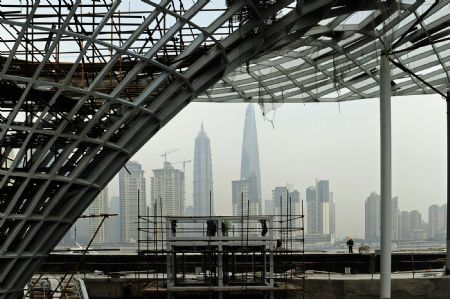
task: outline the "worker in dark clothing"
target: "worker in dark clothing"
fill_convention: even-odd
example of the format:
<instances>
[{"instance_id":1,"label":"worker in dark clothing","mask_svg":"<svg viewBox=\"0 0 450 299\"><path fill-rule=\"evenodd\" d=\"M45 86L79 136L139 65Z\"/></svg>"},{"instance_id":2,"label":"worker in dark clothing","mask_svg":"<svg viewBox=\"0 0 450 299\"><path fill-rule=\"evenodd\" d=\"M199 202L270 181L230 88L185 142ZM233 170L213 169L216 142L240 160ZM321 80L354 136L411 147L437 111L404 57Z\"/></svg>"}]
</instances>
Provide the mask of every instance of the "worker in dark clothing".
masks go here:
<instances>
[{"instance_id":1,"label":"worker in dark clothing","mask_svg":"<svg viewBox=\"0 0 450 299\"><path fill-rule=\"evenodd\" d=\"M349 253L353 253L353 249L354 241L353 242L352 238L349 238L346 244L347 244L347 245L349 249Z\"/></svg>"}]
</instances>

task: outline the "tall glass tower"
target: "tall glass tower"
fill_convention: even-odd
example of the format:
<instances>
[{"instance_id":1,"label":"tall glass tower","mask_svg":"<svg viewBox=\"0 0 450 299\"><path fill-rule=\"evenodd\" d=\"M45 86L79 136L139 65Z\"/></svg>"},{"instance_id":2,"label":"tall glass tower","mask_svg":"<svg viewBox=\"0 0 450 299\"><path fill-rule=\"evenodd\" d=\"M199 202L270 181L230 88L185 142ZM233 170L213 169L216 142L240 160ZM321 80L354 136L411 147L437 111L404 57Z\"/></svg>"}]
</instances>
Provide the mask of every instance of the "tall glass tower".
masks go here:
<instances>
[{"instance_id":1,"label":"tall glass tower","mask_svg":"<svg viewBox=\"0 0 450 299\"><path fill-rule=\"evenodd\" d=\"M134 243L138 241L138 235L137 224L138 214L145 215L146 211L146 182L144 176L144 172L141 165L133 160L126 163L126 170L124 167L119 173L119 186L120 208L120 225L121 229L120 234L121 238L121 242ZM138 205L138 190L139 192L139 208ZM141 231L141 238L143 235Z\"/></svg>"},{"instance_id":2,"label":"tall glass tower","mask_svg":"<svg viewBox=\"0 0 450 299\"><path fill-rule=\"evenodd\" d=\"M254 189L256 193L255 196L249 196L257 202L258 206L258 213L261 214L261 181L260 172L259 157L258 142L254 108L254 104L249 104L246 110L246 114L245 118L243 140L242 152L241 161L241 180L248 180L253 178L256 185Z\"/></svg>"},{"instance_id":3,"label":"tall glass tower","mask_svg":"<svg viewBox=\"0 0 450 299\"><path fill-rule=\"evenodd\" d=\"M202 123L200 132L198 134L195 140L194 161L193 199L194 211L194 216L207 216L211 213L214 216L213 185L210 140L204 130L203 123ZM211 201L211 207L209 206Z\"/></svg>"}]
</instances>

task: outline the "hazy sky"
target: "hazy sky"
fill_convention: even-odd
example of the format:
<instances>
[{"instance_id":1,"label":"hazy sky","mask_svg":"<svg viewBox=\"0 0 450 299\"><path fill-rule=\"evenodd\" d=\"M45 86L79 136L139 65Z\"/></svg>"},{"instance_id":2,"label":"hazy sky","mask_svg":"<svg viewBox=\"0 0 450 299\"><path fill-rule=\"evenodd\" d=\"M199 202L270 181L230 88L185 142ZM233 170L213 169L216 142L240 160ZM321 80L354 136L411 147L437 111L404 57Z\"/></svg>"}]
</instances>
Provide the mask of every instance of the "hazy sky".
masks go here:
<instances>
[{"instance_id":1,"label":"hazy sky","mask_svg":"<svg viewBox=\"0 0 450 299\"><path fill-rule=\"evenodd\" d=\"M256 117L259 143L263 201L271 198L271 190L278 186L285 186L288 182L300 191L301 199L305 200L305 188L314 184L316 178L330 180L330 191L334 192L334 200L336 204L336 228L338 237L350 235L357 237L364 237L364 202L371 191L380 192L379 169L379 99L370 99L343 103L301 104L285 104L276 110L274 125L264 119L258 107ZM424 220L428 220L427 210L430 204L445 204L446 186L446 134L445 101L438 96L394 97L392 104L393 128L393 196L399 196L399 209L404 210L418 209L422 214ZM193 159L194 141L203 119L206 132L211 140L216 214L224 215L231 214L231 181L239 178L243 127L246 104L191 103L149 141L132 159L142 163L147 178L148 198L150 193L150 178L153 169L161 168L163 163L162 152L179 149L168 156L168 161L175 162ZM193 164L186 164L186 205L192 205ZM118 195L118 181L116 177L109 186L110 195ZM182 169L182 164L175 164L177 168Z\"/></svg>"}]
</instances>

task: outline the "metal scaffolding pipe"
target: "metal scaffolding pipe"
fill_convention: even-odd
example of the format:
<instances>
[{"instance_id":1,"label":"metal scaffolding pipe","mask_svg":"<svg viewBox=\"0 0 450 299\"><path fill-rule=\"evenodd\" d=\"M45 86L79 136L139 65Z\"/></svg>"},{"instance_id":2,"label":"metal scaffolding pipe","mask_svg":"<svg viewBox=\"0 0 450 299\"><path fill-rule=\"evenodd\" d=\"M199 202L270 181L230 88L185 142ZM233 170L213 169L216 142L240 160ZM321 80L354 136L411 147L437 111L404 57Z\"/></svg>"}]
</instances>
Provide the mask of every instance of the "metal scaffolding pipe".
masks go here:
<instances>
[{"instance_id":1,"label":"metal scaffolding pipe","mask_svg":"<svg viewBox=\"0 0 450 299\"><path fill-rule=\"evenodd\" d=\"M392 236L391 221L392 205L391 207L392 193L391 187L392 179L391 156L391 74L389 58L387 53L381 56L380 75L380 127L381 181L381 216L380 249L381 253L380 272L380 298L391 298L391 238Z\"/></svg>"}]
</instances>

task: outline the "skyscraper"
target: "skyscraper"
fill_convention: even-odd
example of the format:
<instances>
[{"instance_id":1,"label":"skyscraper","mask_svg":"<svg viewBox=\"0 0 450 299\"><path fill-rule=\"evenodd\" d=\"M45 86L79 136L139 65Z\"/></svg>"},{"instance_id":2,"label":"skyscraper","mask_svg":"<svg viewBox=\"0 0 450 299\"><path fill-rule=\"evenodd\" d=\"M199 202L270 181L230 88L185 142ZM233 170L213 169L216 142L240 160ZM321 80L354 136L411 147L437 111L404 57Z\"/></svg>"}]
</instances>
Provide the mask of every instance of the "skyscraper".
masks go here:
<instances>
[{"instance_id":1,"label":"skyscraper","mask_svg":"<svg viewBox=\"0 0 450 299\"><path fill-rule=\"evenodd\" d=\"M274 207L273 200L271 199L267 200L265 200L264 207L264 215L274 215Z\"/></svg>"},{"instance_id":2,"label":"skyscraper","mask_svg":"<svg viewBox=\"0 0 450 299\"><path fill-rule=\"evenodd\" d=\"M174 168L170 162L164 162L164 167L161 169L153 169L154 177L151 178L151 198L152 210L156 205L158 212L158 217L162 209L163 216L183 216L185 208L185 176L183 171Z\"/></svg>"},{"instance_id":3,"label":"skyscraper","mask_svg":"<svg viewBox=\"0 0 450 299\"><path fill-rule=\"evenodd\" d=\"M366 241L371 242L380 242L381 209L381 201L380 196L376 192L372 192L366 200L365 205L365 237ZM391 202L392 212L391 216L392 240L399 240L399 223L400 213L398 207L398 197L393 197Z\"/></svg>"},{"instance_id":4,"label":"skyscraper","mask_svg":"<svg viewBox=\"0 0 450 299\"><path fill-rule=\"evenodd\" d=\"M391 203L391 222L392 236L392 240L399 240L399 221L400 211L398 207L398 197L393 197Z\"/></svg>"},{"instance_id":5,"label":"skyscraper","mask_svg":"<svg viewBox=\"0 0 450 299\"><path fill-rule=\"evenodd\" d=\"M335 232L335 206L332 197L332 192L329 191L329 180L316 180L316 186L311 186L306 189L306 212L307 234L320 234L333 235Z\"/></svg>"},{"instance_id":6,"label":"skyscraper","mask_svg":"<svg viewBox=\"0 0 450 299\"><path fill-rule=\"evenodd\" d=\"M421 213L417 210L412 210L409 215L410 219L409 221L410 237L411 240L421 240L425 239L425 233L422 228L422 218Z\"/></svg>"},{"instance_id":7,"label":"skyscraper","mask_svg":"<svg viewBox=\"0 0 450 299\"><path fill-rule=\"evenodd\" d=\"M90 234L90 238L92 238L97 230L98 229L96 236L93 241L93 244L102 244L107 242L108 234L108 219L99 227L103 217L90 217L89 220ZM89 214L91 215L108 214L109 211L108 206L108 187L105 187L99 194L89 207Z\"/></svg>"},{"instance_id":8,"label":"skyscraper","mask_svg":"<svg viewBox=\"0 0 450 299\"><path fill-rule=\"evenodd\" d=\"M319 202L328 202L330 201L329 182L328 180L318 180L317 183L317 194Z\"/></svg>"},{"instance_id":9,"label":"skyscraper","mask_svg":"<svg viewBox=\"0 0 450 299\"><path fill-rule=\"evenodd\" d=\"M272 192L272 203L274 210L274 215L282 215L286 217L291 214L296 216L299 212L300 204L300 196L298 190L290 190L286 187L276 187Z\"/></svg>"},{"instance_id":10,"label":"skyscraper","mask_svg":"<svg viewBox=\"0 0 450 299\"><path fill-rule=\"evenodd\" d=\"M399 232L400 240L405 241L412 240L416 241L419 240L423 240L427 237L423 228L423 223L421 214L418 210L414 210L409 212L403 210L400 214L400 230Z\"/></svg>"},{"instance_id":11,"label":"skyscraper","mask_svg":"<svg viewBox=\"0 0 450 299\"><path fill-rule=\"evenodd\" d=\"M260 205L256 198L257 193L256 188L256 178L252 177L248 179L232 181L232 211L234 216L249 215L258 215L260 210Z\"/></svg>"},{"instance_id":12,"label":"skyscraper","mask_svg":"<svg viewBox=\"0 0 450 299\"><path fill-rule=\"evenodd\" d=\"M399 221L399 240L403 240L401 241L407 240L411 240L410 218L409 214L410 213L406 211L402 211L400 212Z\"/></svg>"},{"instance_id":13,"label":"skyscraper","mask_svg":"<svg viewBox=\"0 0 450 299\"><path fill-rule=\"evenodd\" d=\"M366 200L365 203L365 240L368 242L379 242L380 238L380 196L376 192L372 192Z\"/></svg>"},{"instance_id":14,"label":"skyscraper","mask_svg":"<svg viewBox=\"0 0 450 299\"><path fill-rule=\"evenodd\" d=\"M114 214L118 214L118 216L114 216L109 218L108 221L108 243L112 243L112 244L121 242L120 241L120 230L121 232L120 225L120 201L119 196L111 196L109 203L109 213Z\"/></svg>"},{"instance_id":15,"label":"skyscraper","mask_svg":"<svg viewBox=\"0 0 450 299\"><path fill-rule=\"evenodd\" d=\"M144 176L144 172L141 165L134 161L129 161L123 169L119 173L119 186L120 208L120 212L121 242L129 242L133 243L138 241L138 233L137 228L138 212L142 215L146 215L146 185ZM138 198L138 193L139 195L139 201ZM138 200L139 202L139 208L138 205Z\"/></svg>"},{"instance_id":16,"label":"skyscraper","mask_svg":"<svg viewBox=\"0 0 450 299\"><path fill-rule=\"evenodd\" d=\"M446 236L445 237L446 227L446 204L439 206L435 204L429 207L428 212L429 218L428 216L429 221L428 230L428 238L435 240L444 240Z\"/></svg>"},{"instance_id":17,"label":"skyscraper","mask_svg":"<svg viewBox=\"0 0 450 299\"><path fill-rule=\"evenodd\" d=\"M274 213L274 228L280 228L280 223L283 223L283 227L287 227L289 225L292 230L293 227L296 235L298 232L296 229L300 227L300 222L296 216L300 214L300 198L298 190L289 191L287 187L276 187L272 192L272 202Z\"/></svg>"},{"instance_id":18,"label":"skyscraper","mask_svg":"<svg viewBox=\"0 0 450 299\"><path fill-rule=\"evenodd\" d=\"M307 213L306 217L307 227L307 233L310 234L318 234L319 232L319 215L318 210L317 191L315 187L311 186L306 189L306 206Z\"/></svg>"},{"instance_id":19,"label":"skyscraper","mask_svg":"<svg viewBox=\"0 0 450 299\"><path fill-rule=\"evenodd\" d=\"M151 204L154 217L155 216L184 216L185 208L185 175L183 171L174 168L171 163L166 161L162 169L154 169L153 172L154 175L151 179ZM160 246L165 246L164 241L166 231L163 229L159 229L156 238L162 241ZM165 227L165 220L162 217L158 222L158 227Z\"/></svg>"},{"instance_id":20,"label":"skyscraper","mask_svg":"<svg viewBox=\"0 0 450 299\"><path fill-rule=\"evenodd\" d=\"M330 221L331 215L330 211L331 209L329 193L329 180L320 180L316 182L318 206L318 219L320 219L319 224L319 233L330 234Z\"/></svg>"},{"instance_id":21,"label":"skyscraper","mask_svg":"<svg viewBox=\"0 0 450 299\"><path fill-rule=\"evenodd\" d=\"M195 140L194 159L194 169L193 192L193 198L194 216L206 216L210 214L214 215L213 179L212 174L212 164L210 144L210 140L206 133L205 134L203 123L201 129ZM211 201L211 207L209 206Z\"/></svg>"},{"instance_id":22,"label":"skyscraper","mask_svg":"<svg viewBox=\"0 0 450 299\"><path fill-rule=\"evenodd\" d=\"M241 162L241 180L249 180L248 183L252 182L256 184L255 187L250 188L252 192L256 192L256 194L248 197L257 202L258 206L258 214L261 214L261 183L259 159L258 142L256 125L254 108L254 104L249 104L246 110L243 139Z\"/></svg>"}]
</instances>

